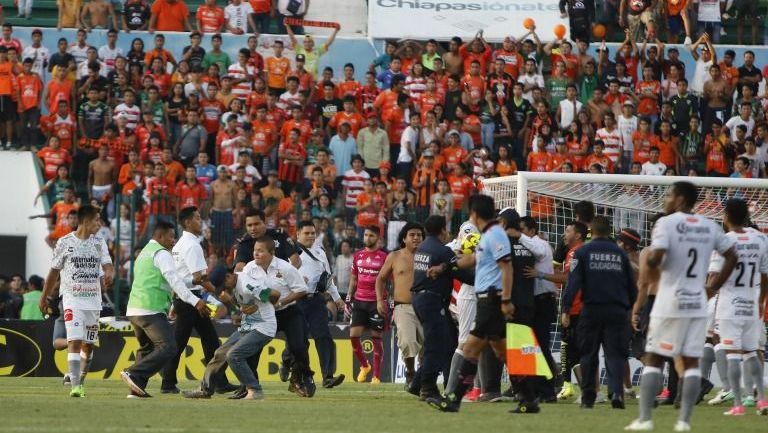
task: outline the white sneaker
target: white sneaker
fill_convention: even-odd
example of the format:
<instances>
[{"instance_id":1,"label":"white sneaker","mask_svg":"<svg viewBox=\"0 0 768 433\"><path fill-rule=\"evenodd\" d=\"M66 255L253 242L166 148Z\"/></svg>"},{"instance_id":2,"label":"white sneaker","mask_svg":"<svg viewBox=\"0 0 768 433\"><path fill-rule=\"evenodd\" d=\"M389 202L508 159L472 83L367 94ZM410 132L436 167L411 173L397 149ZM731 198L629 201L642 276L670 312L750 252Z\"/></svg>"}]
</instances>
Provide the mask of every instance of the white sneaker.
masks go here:
<instances>
[{"instance_id":1,"label":"white sneaker","mask_svg":"<svg viewBox=\"0 0 768 433\"><path fill-rule=\"evenodd\" d=\"M605 395L600 392L599 391L596 395L595 403L598 404L606 403L607 401L607 399Z\"/></svg>"},{"instance_id":2,"label":"white sneaker","mask_svg":"<svg viewBox=\"0 0 768 433\"><path fill-rule=\"evenodd\" d=\"M729 401L734 399L733 393L729 390L721 389L714 398L710 399L708 402L709 405L718 405L724 402Z\"/></svg>"},{"instance_id":3,"label":"white sneaker","mask_svg":"<svg viewBox=\"0 0 768 433\"><path fill-rule=\"evenodd\" d=\"M654 427L652 420L643 421L636 419L630 424L624 427L624 431L652 431Z\"/></svg>"},{"instance_id":4,"label":"white sneaker","mask_svg":"<svg viewBox=\"0 0 768 433\"><path fill-rule=\"evenodd\" d=\"M677 432L687 432L691 431L691 425L683 421L677 421L677 422L674 427L674 431Z\"/></svg>"}]
</instances>

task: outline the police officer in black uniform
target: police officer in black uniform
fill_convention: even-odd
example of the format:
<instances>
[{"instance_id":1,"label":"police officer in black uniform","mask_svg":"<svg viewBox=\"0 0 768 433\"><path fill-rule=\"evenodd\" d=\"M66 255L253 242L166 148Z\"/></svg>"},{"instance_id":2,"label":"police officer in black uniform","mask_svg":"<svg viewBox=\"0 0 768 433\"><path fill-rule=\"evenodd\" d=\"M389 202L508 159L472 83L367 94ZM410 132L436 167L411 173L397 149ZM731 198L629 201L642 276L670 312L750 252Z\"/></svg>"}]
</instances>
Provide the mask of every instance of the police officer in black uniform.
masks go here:
<instances>
[{"instance_id":1,"label":"police officer in black uniform","mask_svg":"<svg viewBox=\"0 0 768 433\"><path fill-rule=\"evenodd\" d=\"M581 290L583 307L579 320L577 332L581 340L582 408L592 408L596 397L596 382L599 364L599 349L603 346L606 362L609 392L612 396L612 408L624 409L623 382L624 366L629 354L629 339L630 335L629 312L633 305L637 296L637 289L634 274L627 254L610 238L611 228L607 218L598 215L591 223L593 240L577 250L573 259L567 287L563 297L563 313L561 319L563 326L568 327L570 323L569 312L577 292Z\"/></svg>"},{"instance_id":2,"label":"police officer in black uniform","mask_svg":"<svg viewBox=\"0 0 768 433\"><path fill-rule=\"evenodd\" d=\"M441 371L447 375L450 370L450 361L457 344L456 333L448 310L453 284L453 277L465 280L471 285L475 279L454 267L457 260L455 253L443 243L448 237L445 217L429 216L425 222L426 238L417 249L414 258L413 300L412 304L416 314L422 325L424 333L424 354L418 374L421 380L420 394L422 399L440 396L436 383L438 375ZM430 278L427 273L431 267L439 266L446 263L446 271L436 278Z\"/></svg>"},{"instance_id":3,"label":"police officer in black uniform","mask_svg":"<svg viewBox=\"0 0 768 433\"><path fill-rule=\"evenodd\" d=\"M275 256L279 258L290 262L294 267L299 268L301 263L299 256L300 251L286 233L273 229L267 229L265 222L266 218L264 212L258 209L251 209L246 213L245 222L246 234L237 240L235 249L234 270L239 273L249 261L253 261L253 252L256 238L266 234L275 241ZM286 382L289 378L291 359L286 355L279 370L281 381ZM230 398L242 398L247 394L247 390L243 386ZM256 368L258 363L258 357L249 358L249 363L257 378Z\"/></svg>"}]
</instances>

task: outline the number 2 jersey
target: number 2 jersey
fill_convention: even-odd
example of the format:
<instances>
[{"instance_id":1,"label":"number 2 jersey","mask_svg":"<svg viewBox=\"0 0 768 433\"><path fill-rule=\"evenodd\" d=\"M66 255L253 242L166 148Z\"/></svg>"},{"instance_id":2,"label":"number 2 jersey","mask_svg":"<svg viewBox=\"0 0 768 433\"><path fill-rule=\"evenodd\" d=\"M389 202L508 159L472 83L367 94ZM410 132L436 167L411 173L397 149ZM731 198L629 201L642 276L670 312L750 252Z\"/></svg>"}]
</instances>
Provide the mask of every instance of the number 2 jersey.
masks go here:
<instances>
[{"instance_id":1,"label":"number 2 jersey","mask_svg":"<svg viewBox=\"0 0 768 433\"><path fill-rule=\"evenodd\" d=\"M106 242L101 237L91 236L85 240L79 239L74 231L58 240L54 251L51 268L60 270L60 293L63 297L63 309L94 310L100 311L102 307L101 288L102 265L111 264L111 260Z\"/></svg>"},{"instance_id":2,"label":"number 2 jersey","mask_svg":"<svg viewBox=\"0 0 768 433\"><path fill-rule=\"evenodd\" d=\"M655 302L650 317L677 318L688 318L707 317L707 299L705 284L711 256L713 249L722 254L733 246L734 240L726 236L721 227L714 222L700 215L678 212L659 218L653 230L651 245L651 250L665 250L666 252L660 267L660 279Z\"/></svg>"},{"instance_id":3,"label":"number 2 jersey","mask_svg":"<svg viewBox=\"0 0 768 433\"><path fill-rule=\"evenodd\" d=\"M763 234L752 229L745 229L743 233L730 232L724 235L735 242L734 246L738 259L733 271L720 290L715 316L718 320L723 319L736 319L755 320L759 318L759 300L761 275L768 273L768 238ZM715 255L710 269L719 271L722 267L724 260L721 255Z\"/></svg>"}]
</instances>

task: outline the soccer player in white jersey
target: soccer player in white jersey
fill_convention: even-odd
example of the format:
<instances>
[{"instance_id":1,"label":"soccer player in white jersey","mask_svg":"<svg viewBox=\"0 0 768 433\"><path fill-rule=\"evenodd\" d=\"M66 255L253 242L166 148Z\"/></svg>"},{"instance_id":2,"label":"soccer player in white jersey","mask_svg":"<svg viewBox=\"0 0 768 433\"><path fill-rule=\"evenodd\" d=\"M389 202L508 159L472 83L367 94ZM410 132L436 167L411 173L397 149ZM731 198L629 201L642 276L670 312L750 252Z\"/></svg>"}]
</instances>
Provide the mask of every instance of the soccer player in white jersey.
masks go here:
<instances>
[{"instance_id":1,"label":"soccer player in white jersey","mask_svg":"<svg viewBox=\"0 0 768 433\"><path fill-rule=\"evenodd\" d=\"M68 372L71 382L71 397L85 397L82 381L86 373L98 332L98 321L102 305L101 289L103 283L107 288L111 283L114 270L106 242L102 238L95 236L101 226L101 219L99 209L90 205L80 206L78 213L78 229L59 240L54 251L51 268L46 279L39 307L45 312L47 296L52 293L57 281L61 280L59 290L63 297L63 309L68 348Z\"/></svg>"},{"instance_id":2,"label":"soccer player in white jersey","mask_svg":"<svg viewBox=\"0 0 768 433\"><path fill-rule=\"evenodd\" d=\"M653 230L650 251L646 258L647 268L660 270L660 278L656 301L652 309L646 345L645 368L642 375L638 418L624 428L628 431L649 431L653 429L651 415L655 397L662 381L663 357L682 358L682 371L678 371L683 379L681 407L674 431L680 432L689 431L691 414L700 392L701 378L699 363L706 337L707 296L705 290L716 292L730 276L737 259L732 239L726 237L721 227L712 221L693 212L697 199L698 189L690 182L676 182L667 190L664 201L665 216L658 220ZM725 258L722 271L705 285L712 250L716 250ZM641 288L636 302L633 308L632 321L634 328L638 328L640 312L647 299L647 291Z\"/></svg>"},{"instance_id":3,"label":"soccer player in white jersey","mask_svg":"<svg viewBox=\"0 0 768 433\"><path fill-rule=\"evenodd\" d=\"M721 342L726 352L728 381L734 398L733 408L723 413L729 416L745 415L745 408L742 400L741 387L742 363L745 376L749 376L757 386L758 393L757 410L759 415L764 411L768 414L768 403L765 399L761 363L757 355L760 333L764 331L761 320L763 303L768 289L768 242L763 234L755 230L745 229L749 222L749 212L747 203L739 199L732 199L726 202L724 224L728 232L726 236L735 242L735 248L738 259L734 270L721 289L715 315L718 325ZM750 399L752 390L748 388L749 397Z\"/></svg>"}]
</instances>

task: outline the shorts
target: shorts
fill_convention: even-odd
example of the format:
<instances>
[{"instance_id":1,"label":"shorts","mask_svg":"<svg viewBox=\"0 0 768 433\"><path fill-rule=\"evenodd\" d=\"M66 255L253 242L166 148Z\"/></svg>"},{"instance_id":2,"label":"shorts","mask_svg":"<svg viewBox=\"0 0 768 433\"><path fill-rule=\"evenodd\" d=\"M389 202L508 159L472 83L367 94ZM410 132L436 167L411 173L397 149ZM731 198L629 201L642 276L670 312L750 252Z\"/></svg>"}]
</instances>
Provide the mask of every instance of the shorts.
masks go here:
<instances>
[{"instance_id":1,"label":"shorts","mask_svg":"<svg viewBox=\"0 0 768 433\"><path fill-rule=\"evenodd\" d=\"M0 121L11 121L16 119L16 106L15 102L11 99L10 95L0 95Z\"/></svg>"},{"instance_id":2,"label":"shorts","mask_svg":"<svg viewBox=\"0 0 768 433\"><path fill-rule=\"evenodd\" d=\"M63 313L65 324L67 341L74 341L78 340L91 345L97 341L99 325L98 322L100 315L100 310L89 310L65 309Z\"/></svg>"},{"instance_id":3,"label":"shorts","mask_svg":"<svg viewBox=\"0 0 768 433\"><path fill-rule=\"evenodd\" d=\"M67 331L65 326L64 317L63 313L58 316L54 322L53 334L52 338L54 342L58 339L66 339L67 335Z\"/></svg>"},{"instance_id":4,"label":"shorts","mask_svg":"<svg viewBox=\"0 0 768 433\"><path fill-rule=\"evenodd\" d=\"M725 350L733 350L754 351L759 348L759 344L760 334L765 332L761 319L719 319L720 341Z\"/></svg>"},{"instance_id":5,"label":"shorts","mask_svg":"<svg viewBox=\"0 0 768 433\"><path fill-rule=\"evenodd\" d=\"M458 325L458 343L461 344L465 342L468 338L476 317L477 311L477 306L478 302L477 299L462 299L460 298L456 300Z\"/></svg>"},{"instance_id":6,"label":"shorts","mask_svg":"<svg viewBox=\"0 0 768 433\"><path fill-rule=\"evenodd\" d=\"M758 2L753 0L733 0L733 9L737 11L739 16L743 16L745 18L755 19L758 14Z\"/></svg>"},{"instance_id":7,"label":"shorts","mask_svg":"<svg viewBox=\"0 0 768 433\"><path fill-rule=\"evenodd\" d=\"M766 344L768 344L768 322L762 324L764 327L763 331L760 334L758 340L758 350L766 351Z\"/></svg>"},{"instance_id":8,"label":"shorts","mask_svg":"<svg viewBox=\"0 0 768 433\"><path fill-rule=\"evenodd\" d=\"M397 345L404 358L412 358L420 355L422 351L424 342L424 335L422 325L417 317L411 304L396 304L394 310L394 321L397 331Z\"/></svg>"},{"instance_id":9,"label":"shorts","mask_svg":"<svg viewBox=\"0 0 768 433\"><path fill-rule=\"evenodd\" d=\"M669 31L671 35L677 35L684 30L684 24L682 19L680 15L675 15L677 16L672 16L668 17L668 23Z\"/></svg>"},{"instance_id":10,"label":"shorts","mask_svg":"<svg viewBox=\"0 0 768 433\"><path fill-rule=\"evenodd\" d=\"M501 297L496 293L490 293L484 297L478 296L476 310L476 315L470 334L481 339L487 339L494 341L504 339L506 335L506 320L501 311Z\"/></svg>"},{"instance_id":11,"label":"shorts","mask_svg":"<svg viewBox=\"0 0 768 433\"><path fill-rule=\"evenodd\" d=\"M106 197L111 195L112 185L92 185L92 194L93 198L99 202L103 202Z\"/></svg>"},{"instance_id":12,"label":"shorts","mask_svg":"<svg viewBox=\"0 0 768 433\"><path fill-rule=\"evenodd\" d=\"M375 301L356 301L353 302L352 310L351 323L351 327L360 326L377 331L383 331L385 326L385 318L378 313L377 306Z\"/></svg>"},{"instance_id":13,"label":"shorts","mask_svg":"<svg viewBox=\"0 0 768 433\"><path fill-rule=\"evenodd\" d=\"M645 351L667 357L680 356L698 358L702 357L706 336L707 317L681 318L651 317L648 332Z\"/></svg>"}]
</instances>

